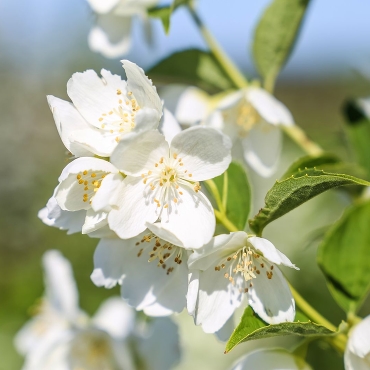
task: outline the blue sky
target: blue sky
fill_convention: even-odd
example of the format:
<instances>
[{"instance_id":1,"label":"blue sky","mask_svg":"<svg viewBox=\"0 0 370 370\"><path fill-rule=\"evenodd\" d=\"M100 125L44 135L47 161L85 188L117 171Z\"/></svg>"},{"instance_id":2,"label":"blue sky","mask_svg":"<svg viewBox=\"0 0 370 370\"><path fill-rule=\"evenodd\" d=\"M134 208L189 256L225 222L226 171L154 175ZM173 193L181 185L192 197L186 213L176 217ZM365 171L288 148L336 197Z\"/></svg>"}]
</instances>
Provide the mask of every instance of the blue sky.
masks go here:
<instances>
[{"instance_id":1,"label":"blue sky","mask_svg":"<svg viewBox=\"0 0 370 370\"><path fill-rule=\"evenodd\" d=\"M86 0L3 0L0 3L0 47L4 51L0 57L0 63L5 58L21 66L27 65L30 70L49 67L53 64L62 65L64 60L69 58L75 60L83 53L90 53L87 47L86 37L93 18ZM362 0L312 0L300 39L292 57L284 71L282 78L295 78L299 76L306 79L316 78L329 75L349 75L353 68L370 66L370 2ZM270 0L198 0L198 8L205 22L228 53L243 69L251 73L253 69L250 52L253 30L258 18ZM204 47L203 42L185 10L180 10L173 16L171 33L167 38L158 21L155 26L157 39L154 49L149 49L140 44L141 33L139 28L135 26L135 48L127 57L147 67L155 61L167 55L173 51L188 47ZM91 53L91 60L104 66L112 63Z\"/></svg>"}]
</instances>

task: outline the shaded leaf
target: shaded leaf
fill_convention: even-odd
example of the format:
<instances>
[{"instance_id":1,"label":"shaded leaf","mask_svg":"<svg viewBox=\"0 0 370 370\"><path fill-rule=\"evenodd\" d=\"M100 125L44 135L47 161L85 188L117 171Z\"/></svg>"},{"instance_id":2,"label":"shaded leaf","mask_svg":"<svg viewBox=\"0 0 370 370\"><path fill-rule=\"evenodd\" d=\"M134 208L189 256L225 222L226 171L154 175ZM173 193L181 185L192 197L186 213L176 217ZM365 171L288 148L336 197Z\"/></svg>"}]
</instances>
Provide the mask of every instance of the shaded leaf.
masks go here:
<instances>
[{"instance_id":1,"label":"shaded leaf","mask_svg":"<svg viewBox=\"0 0 370 370\"><path fill-rule=\"evenodd\" d=\"M265 198L265 205L253 219L249 220L249 224L251 228L257 235L261 235L265 226L274 220L284 215L314 197L328 190L346 185L357 185L370 186L369 182L355 177L344 174L340 174L325 172L321 170L313 169L308 169L298 172L289 178L281 181L277 181L268 192Z\"/></svg>"},{"instance_id":2,"label":"shaded leaf","mask_svg":"<svg viewBox=\"0 0 370 370\"><path fill-rule=\"evenodd\" d=\"M274 0L271 4L265 11L257 26L255 33L253 47L253 54L256 66L259 72L264 79L266 86L272 87L277 76L286 62L294 47L309 0Z\"/></svg>"},{"instance_id":3,"label":"shaded leaf","mask_svg":"<svg viewBox=\"0 0 370 370\"><path fill-rule=\"evenodd\" d=\"M153 18L159 18L162 22L162 24L167 35L169 33L170 27L170 19L172 14L178 7L182 5L186 5L189 1L190 0L174 0L171 5L165 6L157 6L152 8L148 10L148 15Z\"/></svg>"},{"instance_id":4,"label":"shaded leaf","mask_svg":"<svg viewBox=\"0 0 370 370\"><path fill-rule=\"evenodd\" d=\"M161 61L147 72L154 80L159 80L163 82L174 83L183 83L191 85L196 85L208 91L218 91L233 88L233 84L218 62L211 53L196 49L191 49L175 53Z\"/></svg>"},{"instance_id":5,"label":"shaded leaf","mask_svg":"<svg viewBox=\"0 0 370 370\"><path fill-rule=\"evenodd\" d=\"M367 257L370 253L370 201L356 205L346 212L340 220L336 222L326 235L319 247L317 260L319 265L326 277L329 288L334 298L345 311L354 311L358 308L368 292L370 287L370 264Z\"/></svg>"},{"instance_id":6,"label":"shaded leaf","mask_svg":"<svg viewBox=\"0 0 370 370\"><path fill-rule=\"evenodd\" d=\"M321 325L319 325L309 321L305 322L287 322L279 324L268 325L254 313L251 307L247 307L244 312L239 325L237 326L226 344L225 353L231 351L234 347L243 342L251 340L273 337L277 336L294 335L304 337L316 337L332 335L335 333L334 332Z\"/></svg>"},{"instance_id":7,"label":"shaded leaf","mask_svg":"<svg viewBox=\"0 0 370 370\"><path fill-rule=\"evenodd\" d=\"M364 103L364 99L359 100L347 101L344 107L344 114L347 122L346 131L351 144L352 151L356 160L367 172L367 177L370 177L370 153L369 149L370 133L370 121L363 110L363 107L360 106L360 102Z\"/></svg>"}]
</instances>

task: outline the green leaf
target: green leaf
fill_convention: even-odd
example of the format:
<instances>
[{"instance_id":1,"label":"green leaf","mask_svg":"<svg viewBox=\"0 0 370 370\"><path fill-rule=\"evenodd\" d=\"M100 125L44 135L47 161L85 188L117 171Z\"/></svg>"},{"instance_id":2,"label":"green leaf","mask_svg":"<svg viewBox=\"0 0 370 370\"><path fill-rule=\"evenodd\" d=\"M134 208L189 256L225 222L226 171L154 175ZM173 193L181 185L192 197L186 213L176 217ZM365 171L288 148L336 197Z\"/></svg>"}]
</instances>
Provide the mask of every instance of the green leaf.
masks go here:
<instances>
[{"instance_id":1,"label":"green leaf","mask_svg":"<svg viewBox=\"0 0 370 370\"><path fill-rule=\"evenodd\" d=\"M278 74L286 62L292 50L298 35L301 25L309 0L274 0L264 13L258 24L255 32L253 48L253 54L256 66L260 74L265 80L266 88L272 90L274 82Z\"/></svg>"},{"instance_id":2,"label":"green leaf","mask_svg":"<svg viewBox=\"0 0 370 370\"><path fill-rule=\"evenodd\" d=\"M232 162L227 170L224 174L213 179L221 198L222 203L224 203L227 218L240 230L244 230L249 215L251 204L251 189L246 172L243 166L236 162Z\"/></svg>"},{"instance_id":3,"label":"green leaf","mask_svg":"<svg viewBox=\"0 0 370 370\"><path fill-rule=\"evenodd\" d=\"M190 1L188 0L174 0L171 5L165 6L157 6L152 8L148 10L148 15L151 17L155 18L159 18L162 22L162 24L167 35L169 33L170 27L170 20L172 13L180 6L185 5Z\"/></svg>"},{"instance_id":4,"label":"green leaf","mask_svg":"<svg viewBox=\"0 0 370 370\"><path fill-rule=\"evenodd\" d=\"M239 325L237 326L226 344L225 353L230 352L234 347L243 342L251 340L273 337L278 336L293 335L305 337L316 337L332 335L335 333L334 332L321 325L319 325L309 321L305 322L287 322L279 324L268 325L254 313L251 307L247 307L244 312Z\"/></svg>"},{"instance_id":5,"label":"green leaf","mask_svg":"<svg viewBox=\"0 0 370 370\"><path fill-rule=\"evenodd\" d=\"M357 185L370 186L369 182L355 177L344 174L339 174L326 172L315 169L307 169L298 172L289 178L282 181L277 181L268 192L265 198L265 205L253 219L248 221L251 228L257 235L261 235L263 230L266 225L289 212L314 197L330 189L346 185Z\"/></svg>"},{"instance_id":6,"label":"green leaf","mask_svg":"<svg viewBox=\"0 0 370 370\"><path fill-rule=\"evenodd\" d=\"M347 124L346 127L346 132L350 141L353 153L356 160L366 171L369 178L370 178L370 153L369 149L370 131L370 121L363 111L363 108L359 106L359 102L355 100L351 101L347 101L344 108L344 112L346 119Z\"/></svg>"},{"instance_id":7,"label":"green leaf","mask_svg":"<svg viewBox=\"0 0 370 370\"><path fill-rule=\"evenodd\" d=\"M208 91L219 91L234 88L234 85L222 68L218 62L211 53L195 49L191 49L175 53L161 61L146 73L154 80L159 80L166 83L182 83L196 85Z\"/></svg>"},{"instance_id":8,"label":"green leaf","mask_svg":"<svg viewBox=\"0 0 370 370\"><path fill-rule=\"evenodd\" d=\"M345 311L354 311L359 307L369 290L370 286L370 267L368 258L370 251L370 200L364 203L355 205L344 214L340 220L336 222L326 235L318 249L318 264L327 278L329 289L336 300Z\"/></svg>"},{"instance_id":9,"label":"green leaf","mask_svg":"<svg viewBox=\"0 0 370 370\"><path fill-rule=\"evenodd\" d=\"M334 164L339 163L340 159L336 156L326 153L316 156L307 155L298 159L294 162L292 164L282 176L280 180L286 179L300 171L306 168L310 168L319 167L323 165Z\"/></svg>"}]
</instances>

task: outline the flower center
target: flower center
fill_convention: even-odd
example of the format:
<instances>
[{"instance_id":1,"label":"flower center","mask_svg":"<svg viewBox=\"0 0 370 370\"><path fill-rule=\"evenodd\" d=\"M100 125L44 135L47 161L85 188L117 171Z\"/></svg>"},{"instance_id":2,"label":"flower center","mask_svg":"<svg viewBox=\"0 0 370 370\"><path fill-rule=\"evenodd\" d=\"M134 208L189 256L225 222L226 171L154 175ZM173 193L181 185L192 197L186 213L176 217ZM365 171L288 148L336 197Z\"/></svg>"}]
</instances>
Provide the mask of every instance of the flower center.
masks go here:
<instances>
[{"instance_id":1,"label":"flower center","mask_svg":"<svg viewBox=\"0 0 370 370\"><path fill-rule=\"evenodd\" d=\"M261 117L257 111L250 103L243 101L239 106L237 112L237 117L236 122L237 124L241 129L239 133L240 136L245 137L248 133L253 127L255 125L259 122L261 121Z\"/></svg>"},{"instance_id":2,"label":"flower center","mask_svg":"<svg viewBox=\"0 0 370 370\"><path fill-rule=\"evenodd\" d=\"M133 97L132 92L128 92L125 97L123 93L120 89L117 89L117 95L118 97L116 106L108 112L103 112L98 120L100 124L100 128L104 130L108 134L116 135L115 139L118 143L123 134L130 132L135 126L135 119L136 113L140 110L140 106L137 103L136 99Z\"/></svg>"},{"instance_id":3,"label":"flower center","mask_svg":"<svg viewBox=\"0 0 370 370\"><path fill-rule=\"evenodd\" d=\"M76 179L78 183L83 189L83 193L82 198L83 202L87 202L91 203L93 197L100 187L102 181L108 173L101 171L95 171L85 170L76 175Z\"/></svg>"},{"instance_id":4,"label":"flower center","mask_svg":"<svg viewBox=\"0 0 370 370\"><path fill-rule=\"evenodd\" d=\"M243 247L238 251L229 255L222 260L220 264L215 266L215 271L227 270L226 271L223 276L230 281L233 285L238 284L240 292L248 293L248 287L250 289L253 285L252 281L260 275L262 268L266 270L267 279L272 279L274 266L272 265L268 268L267 264L264 258L249 247ZM239 276L243 279L238 279Z\"/></svg>"},{"instance_id":5,"label":"flower center","mask_svg":"<svg viewBox=\"0 0 370 370\"><path fill-rule=\"evenodd\" d=\"M116 369L114 357L110 343L110 338L106 333L99 330L87 329L77 334L72 341L70 349L70 358L72 365L72 369L107 369L111 370Z\"/></svg>"},{"instance_id":6,"label":"flower center","mask_svg":"<svg viewBox=\"0 0 370 370\"><path fill-rule=\"evenodd\" d=\"M142 239L136 243L136 246L140 247L137 257L141 257L143 254L149 256L148 262L158 261L157 266L161 267L165 270L167 275L173 272L174 268L182 263L182 257L183 249L161 239L152 233L144 235Z\"/></svg>"},{"instance_id":7,"label":"flower center","mask_svg":"<svg viewBox=\"0 0 370 370\"><path fill-rule=\"evenodd\" d=\"M146 173L141 174L144 184L148 185L153 200L159 208L167 208L172 205L176 204L180 201L183 194L181 187L190 187L194 192L198 192L201 188L199 182L191 181L192 175L185 167L184 163L181 158L179 158L177 154L173 154L172 157L166 158L162 157L155 163L153 168Z\"/></svg>"}]
</instances>

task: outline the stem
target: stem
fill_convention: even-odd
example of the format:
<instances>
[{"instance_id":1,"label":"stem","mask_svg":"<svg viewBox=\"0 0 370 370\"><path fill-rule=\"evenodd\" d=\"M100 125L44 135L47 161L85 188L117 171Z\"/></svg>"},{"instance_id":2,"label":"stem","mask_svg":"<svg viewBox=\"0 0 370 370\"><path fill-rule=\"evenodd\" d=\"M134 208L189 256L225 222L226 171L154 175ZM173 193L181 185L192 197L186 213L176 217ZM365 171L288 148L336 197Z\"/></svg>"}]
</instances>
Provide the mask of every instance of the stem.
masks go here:
<instances>
[{"instance_id":1,"label":"stem","mask_svg":"<svg viewBox=\"0 0 370 370\"><path fill-rule=\"evenodd\" d=\"M294 288L290 284L290 289L297 305L305 315L309 317L310 319L316 323L321 324L327 328L332 331L336 331L337 329L334 325L325 318L310 305Z\"/></svg>"},{"instance_id":2,"label":"stem","mask_svg":"<svg viewBox=\"0 0 370 370\"><path fill-rule=\"evenodd\" d=\"M204 181L207 186L211 192L215 200L220 213L225 214L225 209L222 202L219 192L215 183L212 179L211 179Z\"/></svg>"},{"instance_id":3,"label":"stem","mask_svg":"<svg viewBox=\"0 0 370 370\"><path fill-rule=\"evenodd\" d=\"M224 173L223 191L222 200L222 202L224 210L226 210L227 206L228 194L228 174L226 170Z\"/></svg>"},{"instance_id":4,"label":"stem","mask_svg":"<svg viewBox=\"0 0 370 370\"><path fill-rule=\"evenodd\" d=\"M337 332L337 328L317 311L295 290L293 286L289 284L291 291L297 305L306 316L314 322L322 325L334 332ZM346 335L341 333L331 337L325 338L330 344L340 352L344 353L346 346L347 339Z\"/></svg>"},{"instance_id":5,"label":"stem","mask_svg":"<svg viewBox=\"0 0 370 370\"><path fill-rule=\"evenodd\" d=\"M323 153L323 149L314 142L309 139L306 134L299 126L295 125L291 126L287 126L281 125L282 130L299 146L304 150L307 154L315 156L319 155Z\"/></svg>"},{"instance_id":6,"label":"stem","mask_svg":"<svg viewBox=\"0 0 370 370\"><path fill-rule=\"evenodd\" d=\"M192 5L188 5L188 9L192 18L198 27L204 39L209 46L210 50L233 82L237 88L242 88L248 86L248 82L243 75L223 50L214 37L206 27L194 9Z\"/></svg>"},{"instance_id":7,"label":"stem","mask_svg":"<svg viewBox=\"0 0 370 370\"><path fill-rule=\"evenodd\" d=\"M231 232L235 232L239 230L227 217L226 215L215 209L214 211L217 219L219 221Z\"/></svg>"}]
</instances>

